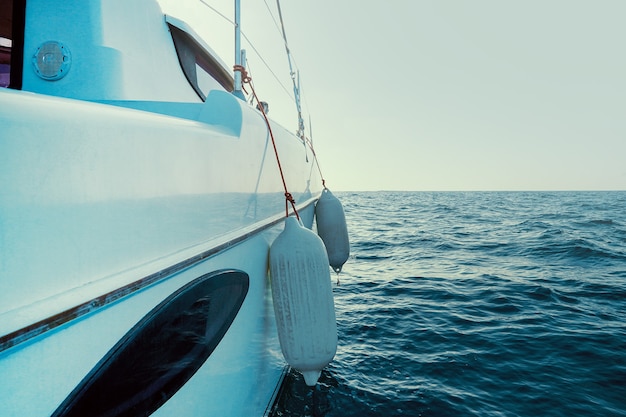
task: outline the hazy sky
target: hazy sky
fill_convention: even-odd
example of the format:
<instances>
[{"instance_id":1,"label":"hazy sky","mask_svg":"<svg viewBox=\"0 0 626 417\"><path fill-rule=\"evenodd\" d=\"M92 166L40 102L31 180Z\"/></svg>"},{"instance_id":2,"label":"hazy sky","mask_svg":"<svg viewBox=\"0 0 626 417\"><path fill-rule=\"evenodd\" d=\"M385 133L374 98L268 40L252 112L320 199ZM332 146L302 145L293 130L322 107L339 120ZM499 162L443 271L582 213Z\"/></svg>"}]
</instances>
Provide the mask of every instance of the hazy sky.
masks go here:
<instances>
[{"instance_id":1,"label":"hazy sky","mask_svg":"<svg viewBox=\"0 0 626 417\"><path fill-rule=\"evenodd\" d=\"M289 44L301 74L305 110L311 113L313 139L327 183L332 190L626 190L626 1L550 0L511 1L503 0L399 0L377 1L337 0L285 0L281 2ZM274 0L243 0L243 30L290 91L287 60L267 5L278 19ZM289 98L283 89L273 86L252 48L245 43L257 91L270 102L270 116L295 130L294 106L282 107L279 103ZM223 18L203 17L201 31L229 65L232 61L231 38L212 34L231 30ZM214 7L232 19L231 1L219 1ZM207 16L216 14L203 6Z\"/></svg>"}]
</instances>

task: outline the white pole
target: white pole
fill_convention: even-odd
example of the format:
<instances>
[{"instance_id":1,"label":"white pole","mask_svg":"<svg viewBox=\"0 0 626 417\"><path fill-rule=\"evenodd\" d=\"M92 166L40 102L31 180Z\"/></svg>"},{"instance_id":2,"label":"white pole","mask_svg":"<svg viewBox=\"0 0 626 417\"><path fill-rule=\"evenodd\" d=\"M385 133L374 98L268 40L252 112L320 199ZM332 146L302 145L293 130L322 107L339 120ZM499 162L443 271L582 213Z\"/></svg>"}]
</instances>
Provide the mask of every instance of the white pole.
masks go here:
<instances>
[{"instance_id":1,"label":"white pole","mask_svg":"<svg viewBox=\"0 0 626 417\"><path fill-rule=\"evenodd\" d=\"M235 0L235 64L236 68L240 68L242 64L241 53L241 31L240 0ZM234 70L234 89L233 94L240 98L245 100L242 90L242 73L238 70Z\"/></svg>"}]
</instances>

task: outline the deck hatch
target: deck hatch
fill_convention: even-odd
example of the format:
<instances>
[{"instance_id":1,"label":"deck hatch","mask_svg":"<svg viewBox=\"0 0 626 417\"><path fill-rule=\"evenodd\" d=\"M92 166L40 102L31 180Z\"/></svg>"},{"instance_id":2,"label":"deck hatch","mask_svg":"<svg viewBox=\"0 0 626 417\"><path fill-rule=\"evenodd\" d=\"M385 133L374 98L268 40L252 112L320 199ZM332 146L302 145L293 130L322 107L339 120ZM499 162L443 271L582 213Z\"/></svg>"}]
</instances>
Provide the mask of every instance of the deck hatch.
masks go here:
<instances>
[{"instance_id":1,"label":"deck hatch","mask_svg":"<svg viewBox=\"0 0 626 417\"><path fill-rule=\"evenodd\" d=\"M249 277L245 272L233 270L222 270L201 276L173 293L145 316L115 345L74 390L54 413L52 417L89 416L148 416L175 394L197 371L211 354L223 337L235 318L249 289Z\"/></svg>"}]
</instances>

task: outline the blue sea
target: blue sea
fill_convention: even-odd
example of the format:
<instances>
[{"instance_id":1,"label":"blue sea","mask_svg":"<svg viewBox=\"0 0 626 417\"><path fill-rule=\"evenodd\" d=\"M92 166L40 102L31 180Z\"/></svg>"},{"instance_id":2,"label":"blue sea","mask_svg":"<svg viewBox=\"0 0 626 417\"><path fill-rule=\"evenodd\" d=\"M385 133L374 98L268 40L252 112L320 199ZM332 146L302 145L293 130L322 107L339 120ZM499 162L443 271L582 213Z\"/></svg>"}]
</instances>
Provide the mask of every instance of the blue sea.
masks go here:
<instances>
[{"instance_id":1,"label":"blue sea","mask_svg":"<svg viewBox=\"0 0 626 417\"><path fill-rule=\"evenodd\" d=\"M317 388L308 388L296 372L289 373L272 416L440 416L603 416L626 416L626 192L362 192L337 194L344 206L351 239L351 255L334 290L339 336L337 356L323 373Z\"/></svg>"}]
</instances>

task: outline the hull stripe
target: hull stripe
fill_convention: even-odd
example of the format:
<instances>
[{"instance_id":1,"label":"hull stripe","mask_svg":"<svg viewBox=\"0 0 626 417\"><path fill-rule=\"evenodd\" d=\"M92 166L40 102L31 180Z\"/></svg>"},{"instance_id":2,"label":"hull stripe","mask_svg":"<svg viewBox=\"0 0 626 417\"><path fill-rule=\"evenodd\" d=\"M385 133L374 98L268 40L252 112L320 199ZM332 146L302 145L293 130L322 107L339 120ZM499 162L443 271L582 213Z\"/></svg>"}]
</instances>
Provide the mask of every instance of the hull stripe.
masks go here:
<instances>
[{"instance_id":1,"label":"hull stripe","mask_svg":"<svg viewBox=\"0 0 626 417\"><path fill-rule=\"evenodd\" d=\"M122 298L132 294L202 261L234 246L265 230L283 222L285 218L282 213L255 228L242 234L237 237L154 273L107 293L91 299L81 304L22 328L0 337L0 352L1 352L69 322L77 318L97 310ZM303 209L315 203L316 198L306 202L298 209Z\"/></svg>"}]
</instances>

